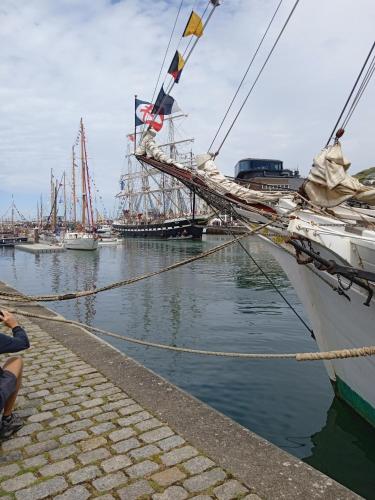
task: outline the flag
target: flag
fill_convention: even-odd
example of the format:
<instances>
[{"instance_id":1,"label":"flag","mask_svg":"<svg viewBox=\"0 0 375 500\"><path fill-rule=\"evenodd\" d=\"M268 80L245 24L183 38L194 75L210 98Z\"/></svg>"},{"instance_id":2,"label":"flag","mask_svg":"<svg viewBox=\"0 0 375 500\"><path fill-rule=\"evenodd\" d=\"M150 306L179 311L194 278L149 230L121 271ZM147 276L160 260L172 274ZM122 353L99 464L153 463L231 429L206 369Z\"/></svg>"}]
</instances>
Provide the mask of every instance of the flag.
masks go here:
<instances>
[{"instance_id":1,"label":"flag","mask_svg":"<svg viewBox=\"0 0 375 500\"><path fill-rule=\"evenodd\" d=\"M172 114L181 111L177 103L174 98L164 92L163 84L162 86L155 103L151 112L153 114L159 113L164 116Z\"/></svg>"},{"instance_id":2,"label":"flag","mask_svg":"<svg viewBox=\"0 0 375 500\"><path fill-rule=\"evenodd\" d=\"M181 75L182 70L185 64L185 62L182 56L179 52L180 51L176 51L172 61L168 70L168 73L171 74L174 79L175 82L178 83Z\"/></svg>"},{"instance_id":3,"label":"flag","mask_svg":"<svg viewBox=\"0 0 375 500\"><path fill-rule=\"evenodd\" d=\"M133 134L128 134L127 136L130 141L133 142L135 141L135 135Z\"/></svg>"},{"instance_id":4,"label":"flag","mask_svg":"<svg viewBox=\"0 0 375 500\"><path fill-rule=\"evenodd\" d=\"M198 37L202 36L203 32L203 25L202 20L199 15L192 11L184 31L183 33L183 37L194 35Z\"/></svg>"},{"instance_id":5,"label":"flag","mask_svg":"<svg viewBox=\"0 0 375 500\"><path fill-rule=\"evenodd\" d=\"M135 127L144 124L149 125L157 131L160 131L163 125L164 119L164 115L161 113L156 114L156 113L152 114L153 108L153 104L148 102L135 99Z\"/></svg>"}]
</instances>

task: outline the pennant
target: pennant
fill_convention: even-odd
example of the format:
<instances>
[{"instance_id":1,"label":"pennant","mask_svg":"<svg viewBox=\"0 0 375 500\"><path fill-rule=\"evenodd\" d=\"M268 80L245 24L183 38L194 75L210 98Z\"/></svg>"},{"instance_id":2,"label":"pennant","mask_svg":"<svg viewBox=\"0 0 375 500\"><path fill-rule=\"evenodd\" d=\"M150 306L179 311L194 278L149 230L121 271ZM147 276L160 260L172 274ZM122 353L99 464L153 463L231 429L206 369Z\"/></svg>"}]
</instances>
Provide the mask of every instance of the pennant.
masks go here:
<instances>
[{"instance_id":1,"label":"pennant","mask_svg":"<svg viewBox=\"0 0 375 500\"><path fill-rule=\"evenodd\" d=\"M182 70L185 64L185 62L182 56L179 52L180 51L176 51L172 61L168 70L168 73L171 74L175 82L178 83L181 75Z\"/></svg>"},{"instance_id":2,"label":"pennant","mask_svg":"<svg viewBox=\"0 0 375 500\"><path fill-rule=\"evenodd\" d=\"M163 126L164 119L164 115L162 113L154 114L152 113L153 109L153 104L148 102L136 99L135 104L135 126L143 125L144 124L149 125L157 131L160 131Z\"/></svg>"},{"instance_id":3,"label":"pennant","mask_svg":"<svg viewBox=\"0 0 375 500\"><path fill-rule=\"evenodd\" d=\"M128 134L127 136L130 141L133 142L135 141L135 135L133 134Z\"/></svg>"},{"instance_id":4,"label":"pennant","mask_svg":"<svg viewBox=\"0 0 375 500\"><path fill-rule=\"evenodd\" d=\"M153 114L159 113L164 116L173 114L181 111L177 103L174 98L164 92L163 84L162 86L155 103L151 112Z\"/></svg>"},{"instance_id":5,"label":"pennant","mask_svg":"<svg viewBox=\"0 0 375 500\"><path fill-rule=\"evenodd\" d=\"M184 31L183 33L183 37L194 35L198 37L201 37L203 33L203 25L201 17L193 11L192 11Z\"/></svg>"}]
</instances>

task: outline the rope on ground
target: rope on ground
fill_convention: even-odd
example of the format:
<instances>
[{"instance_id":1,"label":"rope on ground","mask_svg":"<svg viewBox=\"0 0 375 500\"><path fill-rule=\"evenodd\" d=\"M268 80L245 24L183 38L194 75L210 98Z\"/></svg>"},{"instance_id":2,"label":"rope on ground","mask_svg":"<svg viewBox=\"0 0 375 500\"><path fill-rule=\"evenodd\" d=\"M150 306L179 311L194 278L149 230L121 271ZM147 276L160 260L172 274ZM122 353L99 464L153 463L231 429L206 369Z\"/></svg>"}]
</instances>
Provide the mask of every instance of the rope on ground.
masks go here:
<instances>
[{"instance_id":1,"label":"rope on ground","mask_svg":"<svg viewBox=\"0 0 375 500\"><path fill-rule=\"evenodd\" d=\"M375 346L339 350L323 352L285 353L244 353L234 352L212 351L186 348L173 346L146 341L124 336L82 323L77 321L64 319L62 316L53 317L17 310L11 310L12 313L26 317L69 324L94 331L100 334L128 342L145 346L177 352L183 353L222 357L238 358L255 360L294 359L297 361L311 361L322 360L343 359L375 355Z\"/></svg>"}]
</instances>

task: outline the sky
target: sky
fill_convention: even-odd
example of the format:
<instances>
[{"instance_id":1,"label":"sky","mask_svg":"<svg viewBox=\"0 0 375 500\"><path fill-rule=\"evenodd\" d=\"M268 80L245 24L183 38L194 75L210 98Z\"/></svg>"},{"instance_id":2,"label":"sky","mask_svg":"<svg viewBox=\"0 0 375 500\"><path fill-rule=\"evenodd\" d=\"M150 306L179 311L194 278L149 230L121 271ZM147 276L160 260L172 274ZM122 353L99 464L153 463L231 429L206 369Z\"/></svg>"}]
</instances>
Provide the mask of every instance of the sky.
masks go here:
<instances>
[{"instance_id":1,"label":"sky","mask_svg":"<svg viewBox=\"0 0 375 500\"><path fill-rule=\"evenodd\" d=\"M134 128L134 93L144 100L151 99L180 0L1 0L0 9L0 218L10 205L12 193L21 213L28 217L35 215L37 199L42 195L48 199L50 169L59 177L65 169L69 179L71 166L71 150L82 116L86 129L90 172L94 175L99 208L113 210L115 194L119 191L119 176L124 167L127 135ZM301 0L282 38L217 159L218 166L225 174L232 175L237 161L245 156L282 159L286 168L298 168L303 175L307 175L313 158L325 144L374 39L375 2L371 0ZM196 154L206 152L229 103L279 0L223 0L221 6L216 9L172 93L181 108L187 115L179 134L195 138L193 149ZM375 165L374 121L375 117L375 82L371 81L348 127L342 142L345 154L352 162L351 173ZM230 118L238 108L254 79L295 0L284 0L273 27L246 80ZM192 8L202 14L207 0L185 0L162 74L164 78ZM188 40L184 38L180 46L182 51Z\"/></svg>"}]
</instances>

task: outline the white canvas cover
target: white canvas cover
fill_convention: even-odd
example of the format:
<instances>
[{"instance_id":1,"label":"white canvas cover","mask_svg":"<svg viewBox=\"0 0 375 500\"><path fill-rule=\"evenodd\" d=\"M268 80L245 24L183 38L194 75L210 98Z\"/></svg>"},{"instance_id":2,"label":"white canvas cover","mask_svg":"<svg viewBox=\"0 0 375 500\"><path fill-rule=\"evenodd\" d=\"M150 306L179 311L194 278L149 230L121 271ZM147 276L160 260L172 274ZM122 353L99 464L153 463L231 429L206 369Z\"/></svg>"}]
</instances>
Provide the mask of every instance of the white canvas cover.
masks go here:
<instances>
[{"instance_id":1,"label":"white canvas cover","mask_svg":"<svg viewBox=\"0 0 375 500\"><path fill-rule=\"evenodd\" d=\"M335 144L324 149L316 156L304 187L307 194L310 200L317 205L323 207L334 207L353 197L359 201L366 203L370 205L375 205L375 189L363 185L357 179L350 176L347 172L351 164L343 155L341 145L339 141Z\"/></svg>"}]
</instances>

